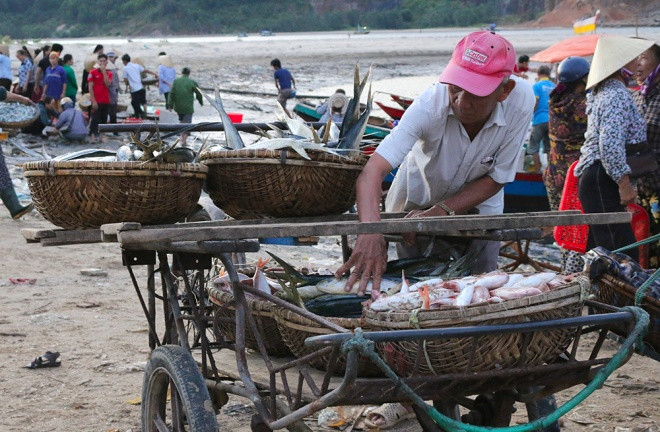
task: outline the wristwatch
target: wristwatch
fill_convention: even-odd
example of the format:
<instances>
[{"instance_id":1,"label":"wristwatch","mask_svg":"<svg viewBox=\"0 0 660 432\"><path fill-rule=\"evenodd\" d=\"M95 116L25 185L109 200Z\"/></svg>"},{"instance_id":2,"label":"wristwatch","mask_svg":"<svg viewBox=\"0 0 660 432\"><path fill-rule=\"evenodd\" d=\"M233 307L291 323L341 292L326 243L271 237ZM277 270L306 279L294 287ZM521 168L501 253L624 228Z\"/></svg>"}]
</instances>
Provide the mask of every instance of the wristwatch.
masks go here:
<instances>
[{"instance_id":1,"label":"wristwatch","mask_svg":"<svg viewBox=\"0 0 660 432\"><path fill-rule=\"evenodd\" d=\"M449 216L453 216L456 214L454 210L452 209L447 205L443 202L442 201L437 203L436 204L436 205L443 209L445 211L446 211Z\"/></svg>"}]
</instances>

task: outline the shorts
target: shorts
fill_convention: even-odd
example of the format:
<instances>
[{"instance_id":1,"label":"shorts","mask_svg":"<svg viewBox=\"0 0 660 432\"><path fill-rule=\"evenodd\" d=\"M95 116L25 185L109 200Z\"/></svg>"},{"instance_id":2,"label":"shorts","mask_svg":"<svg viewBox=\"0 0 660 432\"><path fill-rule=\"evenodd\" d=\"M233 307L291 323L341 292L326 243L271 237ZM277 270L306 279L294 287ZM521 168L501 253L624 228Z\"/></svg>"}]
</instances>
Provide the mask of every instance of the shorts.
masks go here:
<instances>
[{"instance_id":1,"label":"shorts","mask_svg":"<svg viewBox=\"0 0 660 432\"><path fill-rule=\"evenodd\" d=\"M178 114L179 122L182 123L192 123L192 119L193 115L192 113L190 114Z\"/></svg>"},{"instance_id":2,"label":"shorts","mask_svg":"<svg viewBox=\"0 0 660 432\"><path fill-rule=\"evenodd\" d=\"M542 124L533 125L526 153L529 154L534 154L538 153L540 149L540 144L542 140L544 142L543 149L543 153L548 153L550 145L549 144L549 134L548 123L540 123Z\"/></svg>"},{"instance_id":3,"label":"shorts","mask_svg":"<svg viewBox=\"0 0 660 432\"><path fill-rule=\"evenodd\" d=\"M286 101L292 97L293 89L291 88L287 88L289 89L281 89L278 95L277 99L281 106L285 108L286 106Z\"/></svg>"}]
</instances>

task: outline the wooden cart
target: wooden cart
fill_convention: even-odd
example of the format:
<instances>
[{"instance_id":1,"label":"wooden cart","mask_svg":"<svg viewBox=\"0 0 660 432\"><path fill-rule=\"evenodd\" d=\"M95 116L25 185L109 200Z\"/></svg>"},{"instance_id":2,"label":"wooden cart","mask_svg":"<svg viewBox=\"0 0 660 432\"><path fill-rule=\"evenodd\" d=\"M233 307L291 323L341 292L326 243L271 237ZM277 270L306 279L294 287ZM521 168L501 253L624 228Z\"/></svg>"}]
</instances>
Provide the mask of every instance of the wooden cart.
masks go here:
<instances>
[{"instance_id":1,"label":"wooden cart","mask_svg":"<svg viewBox=\"0 0 660 432\"><path fill-rule=\"evenodd\" d=\"M421 350L426 338L471 338L474 344L485 334L521 332L527 334L561 328L575 328L575 340L559 361L534 367L525 366L477 372L468 369L461 373L401 378L357 378L358 349L346 350L346 370L342 377L333 376L332 371L345 341L353 336L349 331L322 317L296 307L279 298L239 284L232 253L258 251L260 246L255 237L342 236L376 232L390 234L414 231L439 235L499 240L540 237L542 226L629 222L630 213L585 215L574 212L545 212L491 216L461 216L434 218L405 219L398 215L383 214L382 222L360 223L354 215L297 219L205 222L154 226L144 226L130 222L103 226L100 230L68 231L25 231L26 239L46 245L55 245L96 242L119 242L123 258L149 326L149 343L152 353L145 371L142 395L142 431L218 431L218 408L225 402L228 393L248 398L257 409L252 425L254 430L282 429L310 430L302 420L328 406L412 401L410 388L419 400L432 400L436 409L450 418L488 426L506 426L510 423L513 402L526 402L531 418L539 417L534 401L543 396L580 384L588 383L611 362L612 358L601 355L600 349L608 331L613 328L634 338L636 319L632 313L609 309L608 313L562 320L493 326L461 327L442 329L364 333L367 339L382 341L401 339L417 341ZM272 358L267 353L246 302L246 292L294 311L335 333L306 341L317 351L302 358ZM236 303L235 342L222 339L204 285L214 257L220 259L229 273ZM415 411L423 429L429 431L441 430L423 407L416 406ZM259 342L259 354L245 350L245 330L249 325ZM597 333L596 343L585 358L578 356L578 346L585 344L585 333ZM307 366L312 358L329 355L328 372L320 372ZM178 259L181 283L176 283L172 274L171 257ZM134 267L147 267L146 281L138 282ZM626 362L632 353L630 341L617 362ZM461 417L460 406L470 411Z\"/></svg>"}]
</instances>

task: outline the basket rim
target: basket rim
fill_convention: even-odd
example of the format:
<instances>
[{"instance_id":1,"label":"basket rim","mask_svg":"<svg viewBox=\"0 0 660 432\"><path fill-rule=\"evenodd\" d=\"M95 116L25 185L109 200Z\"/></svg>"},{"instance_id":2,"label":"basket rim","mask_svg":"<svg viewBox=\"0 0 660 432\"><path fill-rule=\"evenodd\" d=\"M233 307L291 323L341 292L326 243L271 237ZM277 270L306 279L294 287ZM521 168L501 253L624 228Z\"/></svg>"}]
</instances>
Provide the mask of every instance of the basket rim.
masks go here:
<instances>
[{"instance_id":1,"label":"basket rim","mask_svg":"<svg viewBox=\"0 0 660 432\"><path fill-rule=\"evenodd\" d=\"M284 324L297 330L307 331L313 333L318 333L320 329L329 333L335 333L335 331L322 326L311 320L298 314L293 311L277 305L275 305L272 309L274 316L278 322L282 320ZM322 317L325 319L345 328L365 327L365 317L355 318L333 317Z\"/></svg>"},{"instance_id":2,"label":"basket rim","mask_svg":"<svg viewBox=\"0 0 660 432\"><path fill-rule=\"evenodd\" d=\"M261 163L275 163L284 165L289 164L293 160L315 165L320 162L331 163L339 165L364 165L368 159L364 155L360 154L356 157L348 158L324 152L307 152L311 160L306 159L296 152L289 149L275 150L243 148L239 150L218 150L203 152L198 159L205 164L209 165L240 162L245 163L250 162L259 163L255 160L262 159Z\"/></svg>"},{"instance_id":3,"label":"basket rim","mask_svg":"<svg viewBox=\"0 0 660 432\"><path fill-rule=\"evenodd\" d=\"M205 177L208 172L208 167L200 163L171 163L128 161L117 161L107 162L78 160L70 161L54 161L37 161L25 162L22 166L25 177L34 176L94 175L103 176L168 176L185 177L194 176Z\"/></svg>"},{"instance_id":4,"label":"basket rim","mask_svg":"<svg viewBox=\"0 0 660 432\"><path fill-rule=\"evenodd\" d=\"M632 299L634 299L638 289L631 284L622 280L621 280L614 276L606 273L603 273L599 278L599 282L603 282L607 284L612 285L622 291L627 295L631 296ZM648 294L644 296L643 302L659 310L660 312L660 300L653 297Z\"/></svg>"},{"instance_id":5,"label":"basket rim","mask_svg":"<svg viewBox=\"0 0 660 432\"><path fill-rule=\"evenodd\" d=\"M232 293L222 290L214 286L207 287L210 301L219 306L223 306L228 303L234 301L234 297ZM274 304L268 301L259 299L246 298L247 303L252 311L262 316L271 316L273 315L272 311ZM227 307L231 310L235 310L235 307Z\"/></svg>"},{"instance_id":6,"label":"basket rim","mask_svg":"<svg viewBox=\"0 0 660 432\"><path fill-rule=\"evenodd\" d=\"M414 324L410 323L411 313L415 314L420 327L433 325L454 324L462 322L478 322L498 318L512 317L567 306L579 302L583 302L590 287L590 283L587 275L581 275L565 285L542 294L497 303L477 304L460 308L449 308L433 310L401 311L374 311L370 309L365 309L365 315L368 321L383 326L412 328Z\"/></svg>"},{"instance_id":7,"label":"basket rim","mask_svg":"<svg viewBox=\"0 0 660 432\"><path fill-rule=\"evenodd\" d=\"M9 103L18 103L23 105L35 107L35 112L32 118L18 122L4 122L0 121L0 128L10 128L15 129L22 128L28 126L34 122L38 117L40 115L40 111L36 104L32 102L14 101L7 102L6 100L2 102Z\"/></svg>"}]
</instances>

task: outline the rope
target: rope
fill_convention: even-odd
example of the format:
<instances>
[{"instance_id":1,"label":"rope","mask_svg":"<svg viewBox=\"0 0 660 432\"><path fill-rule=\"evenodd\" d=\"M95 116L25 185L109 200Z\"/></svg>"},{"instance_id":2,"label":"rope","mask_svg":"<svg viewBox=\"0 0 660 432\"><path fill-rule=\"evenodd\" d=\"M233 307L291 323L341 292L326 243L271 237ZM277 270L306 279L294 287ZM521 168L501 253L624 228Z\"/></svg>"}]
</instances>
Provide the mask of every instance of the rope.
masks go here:
<instances>
[{"instance_id":1,"label":"rope","mask_svg":"<svg viewBox=\"0 0 660 432\"><path fill-rule=\"evenodd\" d=\"M660 240L660 234L657 234L636 242L626 246L620 248L613 251L611 252L619 252L634 248L635 247L654 242L654 241L659 240Z\"/></svg>"},{"instance_id":2,"label":"rope","mask_svg":"<svg viewBox=\"0 0 660 432\"><path fill-rule=\"evenodd\" d=\"M375 343L365 338L361 328L357 328L353 337L342 344L342 349L345 354L354 349L358 351L361 355L366 356L409 397L411 401L421 408L442 428L449 432L530 432L549 426L585 400L589 395L602 386L606 379L624 362L631 351L635 342L641 343L641 339L649 324L649 314L638 307L629 306L620 308L621 311L626 311L632 314L635 319L635 326L616 353L604 367L597 372L592 381L572 398L549 415L526 424L501 428L483 427L466 424L447 417L436 410L433 406L429 405L396 375L375 351Z\"/></svg>"},{"instance_id":3,"label":"rope","mask_svg":"<svg viewBox=\"0 0 660 432\"><path fill-rule=\"evenodd\" d=\"M635 297L635 306L640 306L648 290L653 283L660 275L660 268L654 272L654 274L641 285L636 292ZM654 235L642 240L623 247L615 250L612 252L619 252L627 250L646 244L651 243L657 240L660 240L660 234L656 234Z\"/></svg>"}]
</instances>

